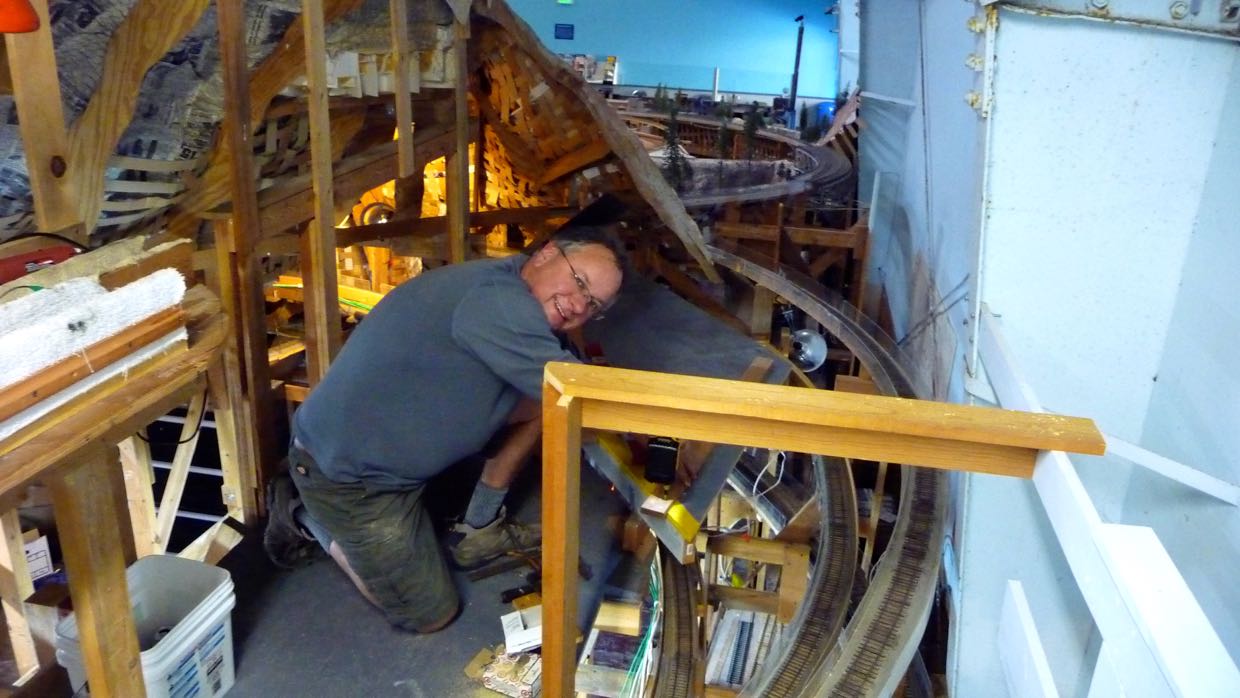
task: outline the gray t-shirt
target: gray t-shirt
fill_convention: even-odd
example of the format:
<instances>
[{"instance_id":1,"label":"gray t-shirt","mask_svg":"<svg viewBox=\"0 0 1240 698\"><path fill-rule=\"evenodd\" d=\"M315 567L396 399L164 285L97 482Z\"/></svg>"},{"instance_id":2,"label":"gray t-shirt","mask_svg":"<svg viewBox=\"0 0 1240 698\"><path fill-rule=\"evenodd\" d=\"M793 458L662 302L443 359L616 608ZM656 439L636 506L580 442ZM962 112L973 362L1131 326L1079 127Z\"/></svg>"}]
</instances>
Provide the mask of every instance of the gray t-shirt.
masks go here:
<instances>
[{"instance_id":1,"label":"gray t-shirt","mask_svg":"<svg viewBox=\"0 0 1240 698\"><path fill-rule=\"evenodd\" d=\"M293 433L330 479L345 482L364 480L382 485L403 486L424 481L459 460L480 450L505 421L521 394L540 400L544 365L550 361L575 361L551 331L543 310L518 273L527 257L520 255L499 260L483 260L451 265L424 273L391 291L357 327L324 377L295 415Z\"/></svg>"}]
</instances>

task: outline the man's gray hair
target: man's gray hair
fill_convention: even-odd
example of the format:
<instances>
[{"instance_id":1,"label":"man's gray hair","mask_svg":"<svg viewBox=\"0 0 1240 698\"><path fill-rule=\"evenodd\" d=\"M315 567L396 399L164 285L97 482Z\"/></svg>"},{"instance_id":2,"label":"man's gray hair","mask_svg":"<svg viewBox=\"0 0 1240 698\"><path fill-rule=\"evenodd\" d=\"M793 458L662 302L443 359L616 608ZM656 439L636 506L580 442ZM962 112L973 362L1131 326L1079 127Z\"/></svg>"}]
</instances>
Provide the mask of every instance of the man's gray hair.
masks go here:
<instances>
[{"instance_id":1,"label":"man's gray hair","mask_svg":"<svg viewBox=\"0 0 1240 698\"><path fill-rule=\"evenodd\" d=\"M626 256L623 246L611 232L601 227L595 226L576 226L562 229L555 234L548 244L555 244L564 253L576 251L591 245L600 245L611 252L613 263L623 276L626 271L625 266Z\"/></svg>"}]
</instances>

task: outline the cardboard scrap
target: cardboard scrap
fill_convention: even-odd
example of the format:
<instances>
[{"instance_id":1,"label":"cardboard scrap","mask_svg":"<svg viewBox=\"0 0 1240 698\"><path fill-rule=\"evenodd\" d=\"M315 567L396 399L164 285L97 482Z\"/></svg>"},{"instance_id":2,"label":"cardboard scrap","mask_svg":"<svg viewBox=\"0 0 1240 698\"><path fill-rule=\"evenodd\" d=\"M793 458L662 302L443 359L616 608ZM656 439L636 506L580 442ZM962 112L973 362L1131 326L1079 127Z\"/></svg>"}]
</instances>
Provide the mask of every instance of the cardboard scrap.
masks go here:
<instances>
[{"instance_id":1,"label":"cardboard scrap","mask_svg":"<svg viewBox=\"0 0 1240 698\"><path fill-rule=\"evenodd\" d=\"M516 654L499 654L483 671L483 685L487 688L513 698L538 698L541 694L541 656L530 653L520 653Z\"/></svg>"}]
</instances>

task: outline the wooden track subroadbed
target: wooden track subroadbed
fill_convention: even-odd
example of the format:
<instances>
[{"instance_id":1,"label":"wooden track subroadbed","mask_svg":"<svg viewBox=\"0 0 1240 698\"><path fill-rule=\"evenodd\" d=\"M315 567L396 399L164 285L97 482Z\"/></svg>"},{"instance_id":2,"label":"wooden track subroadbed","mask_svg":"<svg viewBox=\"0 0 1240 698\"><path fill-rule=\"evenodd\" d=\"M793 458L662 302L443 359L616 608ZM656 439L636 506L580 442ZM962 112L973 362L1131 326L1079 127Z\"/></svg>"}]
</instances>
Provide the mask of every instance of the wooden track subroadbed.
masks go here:
<instances>
[{"instance_id":1,"label":"wooden track subroadbed","mask_svg":"<svg viewBox=\"0 0 1240 698\"><path fill-rule=\"evenodd\" d=\"M810 586L794 620L785 629L784 638L741 692L741 696L890 696L915 653L931 607L938 575L946 512L946 479L941 471L903 466L898 518L890 540L861 601L843 631L856 572L856 505L852 479L845 466L815 458L818 501L824 513ZM883 394L921 398L894 342L852 306L805 275L756 255L707 247L711 260L775 292L808 314L839 339L860 359ZM683 686L684 677L670 675L657 678L655 695L674 696L671 686ZM673 599L677 586L667 582L666 607L694 607L693 598ZM692 660L668 661L666 668L674 674L692 675ZM684 627L664 627L663 646L669 650L684 645L683 639L667 634Z\"/></svg>"}]
</instances>

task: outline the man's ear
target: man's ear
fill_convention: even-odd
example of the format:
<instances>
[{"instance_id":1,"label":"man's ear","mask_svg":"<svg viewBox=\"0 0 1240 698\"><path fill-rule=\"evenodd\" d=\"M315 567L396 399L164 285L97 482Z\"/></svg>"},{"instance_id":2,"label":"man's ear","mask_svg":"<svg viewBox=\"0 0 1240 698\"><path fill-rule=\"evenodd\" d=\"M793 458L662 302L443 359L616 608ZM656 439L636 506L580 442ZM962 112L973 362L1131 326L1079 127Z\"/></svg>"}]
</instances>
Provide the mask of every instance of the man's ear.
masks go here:
<instances>
[{"instance_id":1,"label":"man's ear","mask_svg":"<svg viewBox=\"0 0 1240 698\"><path fill-rule=\"evenodd\" d=\"M553 243L548 243L535 252L530 261L535 267L543 265L559 254Z\"/></svg>"}]
</instances>

